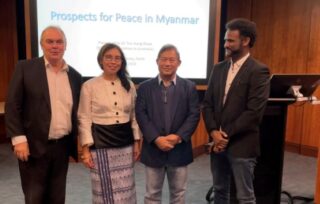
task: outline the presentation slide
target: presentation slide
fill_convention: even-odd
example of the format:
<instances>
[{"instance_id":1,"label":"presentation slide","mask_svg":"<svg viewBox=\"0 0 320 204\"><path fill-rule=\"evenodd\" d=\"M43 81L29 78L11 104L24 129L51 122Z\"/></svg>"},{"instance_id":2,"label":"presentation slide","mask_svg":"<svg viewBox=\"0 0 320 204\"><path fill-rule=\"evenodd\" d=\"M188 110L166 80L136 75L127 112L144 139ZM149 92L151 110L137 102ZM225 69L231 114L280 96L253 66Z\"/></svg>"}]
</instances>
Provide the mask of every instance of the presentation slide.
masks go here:
<instances>
[{"instance_id":1,"label":"presentation slide","mask_svg":"<svg viewBox=\"0 0 320 204\"><path fill-rule=\"evenodd\" d=\"M136 78L146 78L155 77L158 71L156 60L159 49L165 44L174 44L180 52L182 62L177 72L179 76L188 78L199 79L205 79L207 75L208 49L209 26L210 0L118 0L114 1L106 0L37 0L37 9L38 39L40 39L41 31L46 27L50 25L55 25L59 26L64 30L67 40L67 49L64 57L68 64L74 67L84 76L93 77L101 74L102 72L97 62L97 55L102 45L108 42L116 43L123 49L128 65L128 70L131 77ZM39 44L39 56L42 56L42 51Z\"/></svg>"}]
</instances>

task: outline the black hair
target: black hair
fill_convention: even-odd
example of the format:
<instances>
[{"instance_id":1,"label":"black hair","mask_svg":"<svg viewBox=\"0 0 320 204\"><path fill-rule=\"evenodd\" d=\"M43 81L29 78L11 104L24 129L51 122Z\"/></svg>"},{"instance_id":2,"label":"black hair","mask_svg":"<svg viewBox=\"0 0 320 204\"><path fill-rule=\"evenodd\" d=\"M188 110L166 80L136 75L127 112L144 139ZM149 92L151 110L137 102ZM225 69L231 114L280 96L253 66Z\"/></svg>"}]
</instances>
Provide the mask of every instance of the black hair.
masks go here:
<instances>
[{"instance_id":1,"label":"black hair","mask_svg":"<svg viewBox=\"0 0 320 204\"><path fill-rule=\"evenodd\" d=\"M120 52L121 56L121 65L120 69L117 73L117 75L119 78L121 82L121 84L129 93L130 88L131 88L129 80L129 74L126 67L127 67L127 62L123 52L121 48L117 45L113 43L105 43L101 48L98 54L97 59L99 66L103 69L102 61L105 53L110 50L115 48L116 49Z\"/></svg>"},{"instance_id":2,"label":"black hair","mask_svg":"<svg viewBox=\"0 0 320 204\"><path fill-rule=\"evenodd\" d=\"M247 37L251 38L250 39L249 46L251 48L253 47L257 37L256 26L257 25L253 22L243 18L237 18L230 21L226 24L226 29L229 30L239 30L240 36Z\"/></svg>"}]
</instances>

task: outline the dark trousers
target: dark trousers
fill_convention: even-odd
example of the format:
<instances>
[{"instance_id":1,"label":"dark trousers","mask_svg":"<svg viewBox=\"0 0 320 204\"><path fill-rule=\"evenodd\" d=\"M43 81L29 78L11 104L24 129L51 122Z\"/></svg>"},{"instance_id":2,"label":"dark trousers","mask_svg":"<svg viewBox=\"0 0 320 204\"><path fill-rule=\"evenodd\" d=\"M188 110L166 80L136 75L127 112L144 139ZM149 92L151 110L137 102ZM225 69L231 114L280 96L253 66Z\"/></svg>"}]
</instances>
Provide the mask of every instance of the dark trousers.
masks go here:
<instances>
[{"instance_id":1,"label":"dark trousers","mask_svg":"<svg viewBox=\"0 0 320 204\"><path fill-rule=\"evenodd\" d=\"M19 160L19 167L22 186L23 191L25 196L25 204L65 204L66 180L68 166L68 162L67 139L62 139L57 142L49 142L47 147L47 151L44 155L39 158L33 158L31 155L26 163Z\"/></svg>"}]
</instances>

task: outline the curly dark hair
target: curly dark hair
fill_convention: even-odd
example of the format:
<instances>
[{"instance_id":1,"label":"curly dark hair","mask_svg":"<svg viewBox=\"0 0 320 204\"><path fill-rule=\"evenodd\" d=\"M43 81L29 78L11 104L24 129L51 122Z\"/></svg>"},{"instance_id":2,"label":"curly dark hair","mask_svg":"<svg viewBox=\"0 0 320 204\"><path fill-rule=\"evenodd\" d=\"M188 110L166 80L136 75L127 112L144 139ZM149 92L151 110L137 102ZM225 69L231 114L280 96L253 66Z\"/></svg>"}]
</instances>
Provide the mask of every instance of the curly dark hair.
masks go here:
<instances>
[{"instance_id":1,"label":"curly dark hair","mask_svg":"<svg viewBox=\"0 0 320 204\"><path fill-rule=\"evenodd\" d=\"M251 38L250 39L249 46L251 48L253 47L257 37L256 24L253 22L243 18L237 18L230 21L226 24L226 29L229 30L239 30L240 36L247 37Z\"/></svg>"},{"instance_id":2,"label":"curly dark hair","mask_svg":"<svg viewBox=\"0 0 320 204\"><path fill-rule=\"evenodd\" d=\"M121 65L120 69L117 73L118 76L121 82L121 84L129 93L130 88L131 88L129 80L130 79L129 74L126 67L127 67L127 62L123 52L121 48L117 45L113 43L105 43L101 48L98 54L97 59L99 65L102 70L103 68L102 61L105 53L110 50L115 48L116 49L120 52L121 56Z\"/></svg>"}]
</instances>

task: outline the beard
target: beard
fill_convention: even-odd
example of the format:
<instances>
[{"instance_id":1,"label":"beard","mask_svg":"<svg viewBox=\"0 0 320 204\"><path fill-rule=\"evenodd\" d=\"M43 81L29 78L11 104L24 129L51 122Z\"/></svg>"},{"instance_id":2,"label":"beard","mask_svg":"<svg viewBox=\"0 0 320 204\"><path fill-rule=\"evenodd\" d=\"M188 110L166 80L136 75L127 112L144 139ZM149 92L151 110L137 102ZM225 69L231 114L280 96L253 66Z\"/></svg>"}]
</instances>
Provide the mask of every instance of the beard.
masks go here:
<instances>
[{"instance_id":1,"label":"beard","mask_svg":"<svg viewBox=\"0 0 320 204\"><path fill-rule=\"evenodd\" d=\"M241 53L241 49L239 48L234 50L229 49L225 49L225 57L228 58L232 58L240 55Z\"/></svg>"}]
</instances>

